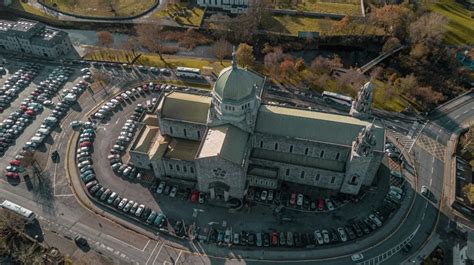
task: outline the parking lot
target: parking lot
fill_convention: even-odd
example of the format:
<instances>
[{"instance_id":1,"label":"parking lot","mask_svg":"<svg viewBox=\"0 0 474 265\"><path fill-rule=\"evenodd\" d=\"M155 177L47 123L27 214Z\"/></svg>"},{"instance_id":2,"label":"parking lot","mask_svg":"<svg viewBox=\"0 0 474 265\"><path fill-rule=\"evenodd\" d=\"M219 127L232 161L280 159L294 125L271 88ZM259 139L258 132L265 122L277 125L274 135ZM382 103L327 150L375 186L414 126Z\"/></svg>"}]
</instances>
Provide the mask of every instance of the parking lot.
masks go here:
<instances>
[{"instance_id":1,"label":"parking lot","mask_svg":"<svg viewBox=\"0 0 474 265\"><path fill-rule=\"evenodd\" d=\"M314 247L364 237L380 227L398 208L404 192L400 190L399 199L396 204L388 199L384 199L389 191L389 183L395 184L394 178L380 177L390 175L390 169L384 166L380 169L377 186L367 190L362 197L343 196L327 193L323 196L310 197L306 195L299 199L300 191L289 188L288 192L273 194L274 200L268 201L269 190L262 201L262 191L254 190L247 200L254 203L246 204L242 210L235 213L229 218L228 209L200 202L194 197L192 188L186 188L168 183L160 188L159 182L150 187L142 185L132 178L124 177L113 171L107 158L115 147L123 129L121 125L135 123L128 120L136 110L136 106L158 95L151 93L139 93L122 103L106 118L98 122L95 132L92 158L95 177L101 185L93 190L94 195L98 191L98 198L103 197L104 201L113 192L117 193L121 200L110 201L119 210L133 213L128 217L133 217L138 209L141 217L143 212L149 215L151 211L143 211L143 207L165 215L169 221L166 228L182 237L189 232L204 242L215 243L219 245L238 245L243 248L248 245L290 247ZM111 190L105 197L104 193L107 189ZM134 137L135 129L129 131ZM127 170L125 165L121 172Z\"/></svg>"}]
</instances>

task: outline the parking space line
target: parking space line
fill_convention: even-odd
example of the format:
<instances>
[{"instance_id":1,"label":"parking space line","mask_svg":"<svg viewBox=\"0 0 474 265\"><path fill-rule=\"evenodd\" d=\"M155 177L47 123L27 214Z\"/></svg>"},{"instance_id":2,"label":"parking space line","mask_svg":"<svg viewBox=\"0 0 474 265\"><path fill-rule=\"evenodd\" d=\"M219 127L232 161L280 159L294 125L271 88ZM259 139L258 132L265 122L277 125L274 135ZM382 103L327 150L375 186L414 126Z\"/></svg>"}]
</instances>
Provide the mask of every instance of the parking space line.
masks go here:
<instances>
[{"instance_id":1,"label":"parking space line","mask_svg":"<svg viewBox=\"0 0 474 265\"><path fill-rule=\"evenodd\" d=\"M153 249L145 264L146 265L148 265L149 262L151 257L152 257L159 243L157 241L157 243Z\"/></svg>"},{"instance_id":2,"label":"parking space line","mask_svg":"<svg viewBox=\"0 0 474 265\"><path fill-rule=\"evenodd\" d=\"M183 251L181 249L179 253L179 254L175 262L174 263L174 264L178 264L178 262L181 256Z\"/></svg>"},{"instance_id":3,"label":"parking space line","mask_svg":"<svg viewBox=\"0 0 474 265\"><path fill-rule=\"evenodd\" d=\"M163 242L160 248L156 254L152 264L156 264L155 263L161 252L165 244Z\"/></svg>"}]
</instances>

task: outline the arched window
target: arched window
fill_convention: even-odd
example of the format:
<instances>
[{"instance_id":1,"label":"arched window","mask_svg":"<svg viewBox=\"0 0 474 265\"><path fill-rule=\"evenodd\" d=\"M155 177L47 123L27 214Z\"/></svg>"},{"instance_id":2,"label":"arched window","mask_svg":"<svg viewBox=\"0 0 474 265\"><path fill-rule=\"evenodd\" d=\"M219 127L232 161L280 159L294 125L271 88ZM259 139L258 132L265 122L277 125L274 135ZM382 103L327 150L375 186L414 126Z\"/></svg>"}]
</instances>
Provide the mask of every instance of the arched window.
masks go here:
<instances>
[{"instance_id":1,"label":"arched window","mask_svg":"<svg viewBox=\"0 0 474 265\"><path fill-rule=\"evenodd\" d=\"M293 145L290 145L289 152L292 153L293 151Z\"/></svg>"},{"instance_id":2,"label":"arched window","mask_svg":"<svg viewBox=\"0 0 474 265\"><path fill-rule=\"evenodd\" d=\"M339 160L340 156L340 154L338 151L335 158L337 160Z\"/></svg>"},{"instance_id":3,"label":"arched window","mask_svg":"<svg viewBox=\"0 0 474 265\"><path fill-rule=\"evenodd\" d=\"M305 148L305 155L308 155L309 149L310 148Z\"/></svg>"},{"instance_id":4,"label":"arched window","mask_svg":"<svg viewBox=\"0 0 474 265\"><path fill-rule=\"evenodd\" d=\"M187 136L187 132L185 128L183 130L184 136Z\"/></svg>"},{"instance_id":5,"label":"arched window","mask_svg":"<svg viewBox=\"0 0 474 265\"><path fill-rule=\"evenodd\" d=\"M275 143L275 150L278 150L278 143Z\"/></svg>"},{"instance_id":6,"label":"arched window","mask_svg":"<svg viewBox=\"0 0 474 265\"><path fill-rule=\"evenodd\" d=\"M263 141L260 141L260 148L263 148Z\"/></svg>"},{"instance_id":7,"label":"arched window","mask_svg":"<svg viewBox=\"0 0 474 265\"><path fill-rule=\"evenodd\" d=\"M325 157L324 156L324 150L321 150L320 155L321 158Z\"/></svg>"}]
</instances>

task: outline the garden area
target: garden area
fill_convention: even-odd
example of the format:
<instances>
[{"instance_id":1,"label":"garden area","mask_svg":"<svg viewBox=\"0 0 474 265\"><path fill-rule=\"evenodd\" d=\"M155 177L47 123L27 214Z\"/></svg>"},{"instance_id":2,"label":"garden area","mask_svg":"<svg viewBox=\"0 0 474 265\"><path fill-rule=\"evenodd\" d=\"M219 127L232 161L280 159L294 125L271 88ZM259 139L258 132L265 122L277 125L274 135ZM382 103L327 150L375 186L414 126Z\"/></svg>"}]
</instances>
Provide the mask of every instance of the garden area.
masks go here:
<instances>
[{"instance_id":1,"label":"garden area","mask_svg":"<svg viewBox=\"0 0 474 265\"><path fill-rule=\"evenodd\" d=\"M333 1L309 0L304 1L300 1L296 4L293 4L292 1L279 1L275 8L278 9L284 9L295 10L299 11L320 13L337 14L356 16L361 16L361 10L360 1L356 0L351 0L343 1L345 0Z\"/></svg>"},{"instance_id":2,"label":"garden area","mask_svg":"<svg viewBox=\"0 0 474 265\"><path fill-rule=\"evenodd\" d=\"M142 0L138 1L130 0L111 0L107 1L101 0L38 0L46 5L67 13L84 16L97 17L122 17L135 16L145 12L154 6L157 0Z\"/></svg>"},{"instance_id":3,"label":"garden area","mask_svg":"<svg viewBox=\"0 0 474 265\"><path fill-rule=\"evenodd\" d=\"M428 7L434 12L446 16L449 20L447 27L447 32L445 36L445 40L448 44L453 45L474 45L474 16L473 18L474 11L470 11L461 4L455 1L449 0L441 0L433 2Z\"/></svg>"},{"instance_id":4,"label":"garden area","mask_svg":"<svg viewBox=\"0 0 474 265\"><path fill-rule=\"evenodd\" d=\"M189 8L188 5L182 4L169 4L167 7L161 10L154 13L152 17L155 18L169 18L173 19L177 23L183 25L190 26L199 27L204 16L204 9L194 6Z\"/></svg>"}]
</instances>

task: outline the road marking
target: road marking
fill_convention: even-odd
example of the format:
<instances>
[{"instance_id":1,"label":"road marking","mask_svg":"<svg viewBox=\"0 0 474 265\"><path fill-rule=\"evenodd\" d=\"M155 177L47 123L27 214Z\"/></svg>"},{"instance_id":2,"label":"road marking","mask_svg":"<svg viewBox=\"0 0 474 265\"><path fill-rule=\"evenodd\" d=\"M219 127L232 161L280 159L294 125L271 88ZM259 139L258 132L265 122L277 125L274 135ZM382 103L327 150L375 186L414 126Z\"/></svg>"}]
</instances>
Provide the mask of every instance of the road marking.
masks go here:
<instances>
[{"instance_id":1,"label":"road marking","mask_svg":"<svg viewBox=\"0 0 474 265\"><path fill-rule=\"evenodd\" d=\"M145 264L146 265L148 265L149 262L151 257L153 256L153 254L155 251L159 243L157 241L157 243L153 249Z\"/></svg>"},{"instance_id":2,"label":"road marking","mask_svg":"<svg viewBox=\"0 0 474 265\"><path fill-rule=\"evenodd\" d=\"M74 196L74 194L70 193L72 194L63 194L53 195L56 197L65 197Z\"/></svg>"},{"instance_id":3,"label":"road marking","mask_svg":"<svg viewBox=\"0 0 474 265\"><path fill-rule=\"evenodd\" d=\"M179 254L175 262L174 263L174 264L178 264L178 262L183 251L181 249L179 253Z\"/></svg>"},{"instance_id":4,"label":"road marking","mask_svg":"<svg viewBox=\"0 0 474 265\"><path fill-rule=\"evenodd\" d=\"M458 119L459 118L461 114L459 114L453 118Z\"/></svg>"},{"instance_id":5,"label":"road marking","mask_svg":"<svg viewBox=\"0 0 474 265\"><path fill-rule=\"evenodd\" d=\"M152 264L155 264L156 261L163 248L165 244L163 243L155 256L155 257Z\"/></svg>"},{"instance_id":6,"label":"road marking","mask_svg":"<svg viewBox=\"0 0 474 265\"><path fill-rule=\"evenodd\" d=\"M109 239L115 240L115 241L127 246L131 247L139 251L144 252L144 251L150 240L148 240L148 241L144 247L142 248L144 249L140 249L123 241L112 236L107 234L105 234L105 236L111 238Z\"/></svg>"}]
</instances>

